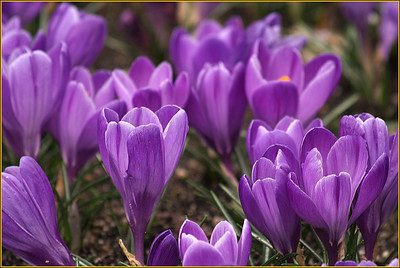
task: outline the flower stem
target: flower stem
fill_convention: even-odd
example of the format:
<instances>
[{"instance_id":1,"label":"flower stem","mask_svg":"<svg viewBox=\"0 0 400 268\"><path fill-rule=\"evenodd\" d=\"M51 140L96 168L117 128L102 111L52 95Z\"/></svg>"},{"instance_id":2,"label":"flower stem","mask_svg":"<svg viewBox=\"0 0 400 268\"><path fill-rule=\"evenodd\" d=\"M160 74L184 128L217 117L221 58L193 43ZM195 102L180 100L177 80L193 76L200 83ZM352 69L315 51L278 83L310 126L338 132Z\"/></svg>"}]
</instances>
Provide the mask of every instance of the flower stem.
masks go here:
<instances>
[{"instance_id":1,"label":"flower stem","mask_svg":"<svg viewBox=\"0 0 400 268\"><path fill-rule=\"evenodd\" d=\"M134 241L134 254L137 261L144 265L144 232L141 231L137 229L134 232L132 229Z\"/></svg>"},{"instance_id":2,"label":"flower stem","mask_svg":"<svg viewBox=\"0 0 400 268\"><path fill-rule=\"evenodd\" d=\"M223 156L222 159L222 164L227 178L228 176L229 180L233 187L237 188L238 187L238 183L237 179L234 174L234 170L232 162L229 156Z\"/></svg>"}]
</instances>

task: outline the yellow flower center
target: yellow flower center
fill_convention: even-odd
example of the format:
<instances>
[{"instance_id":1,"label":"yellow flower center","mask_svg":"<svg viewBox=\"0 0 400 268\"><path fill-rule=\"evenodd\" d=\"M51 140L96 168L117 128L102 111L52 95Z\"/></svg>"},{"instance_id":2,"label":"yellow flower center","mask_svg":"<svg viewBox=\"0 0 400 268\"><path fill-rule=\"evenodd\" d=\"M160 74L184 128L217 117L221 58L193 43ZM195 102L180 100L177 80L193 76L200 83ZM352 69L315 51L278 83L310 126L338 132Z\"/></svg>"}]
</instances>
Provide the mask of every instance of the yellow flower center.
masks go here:
<instances>
[{"instance_id":1,"label":"yellow flower center","mask_svg":"<svg viewBox=\"0 0 400 268\"><path fill-rule=\"evenodd\" d=\"M285 75L282 76L277 80L282 81L291 81L291 78L289 76Z\"/></svg>"}]
</instances>

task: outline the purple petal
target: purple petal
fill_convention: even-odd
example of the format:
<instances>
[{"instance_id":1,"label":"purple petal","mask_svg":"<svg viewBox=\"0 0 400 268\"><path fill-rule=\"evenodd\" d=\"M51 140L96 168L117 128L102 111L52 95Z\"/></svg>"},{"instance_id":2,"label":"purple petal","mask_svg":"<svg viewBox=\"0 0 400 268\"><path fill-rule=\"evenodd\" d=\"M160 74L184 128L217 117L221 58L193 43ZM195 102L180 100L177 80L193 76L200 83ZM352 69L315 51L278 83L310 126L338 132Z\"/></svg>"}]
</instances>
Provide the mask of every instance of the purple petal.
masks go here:
<instances>
[{"instance_id":1,"label":"purple petal","mask_svg":"<svg viewBox=\"0 0 400 268\"><path fill-rule=\"evenodd\" d=\"M258 180L261 180L267 178L275 178L276 169L275 165L270 161L272 160L262 157L256 161L253 166L252 170L252 174L251 179L252 177L252 183L253 183Z\"/></svg>"},{"instance_id":2,"label":"purple petal","mask_svg":"<svg viewBox=\"0 0 400 268\"><path fill-rule=\"evenodd\" d=\"M294 84L289 82L271 82L258 88L254 94L253 94L251 102L253 106L253 110L255 117L259 118L263 120L268 124L272 126L276 125L280 119L287 115L291 116L295 116L297 112L298 102L298 93L296 88Z\"/></svg>"},{"instance_id":3,"label":"purple petal","mask_svg":"<svg viewBox=\"0 0 400 268\"><path fill-rule=\"evenodd\" d=\"M332 147L327 157L327 174L338 174L342 172L345 172L349 174L351 179L351 191L352 193L351 198L353 198L365 174L368 162L368 154L365 142L361 137L355 136L343 136L338 139Z\"/></svg>"},{"instance_id":4,"label":"purple petal","mask_svg":"<svg viewBox=\"0 0 400 268\"><path fill-rule=\"evenodd\" d=\"M314 190L317 183L324 175L323 165L322 161L322 157L319 151L315 148L308 153L304 162L302 165L302 183L303 183L302 187L306 193L310 196L314 195Z\"/></svg>"},{"instance_id":5,"label":"purple petal","mask_svg":"<svg viewBox=\"0 0 400 268\"><path fill-rule=\"evenodd\" d=\"M312 198L320 214L326 223L329 231L329 236L331 243L339 243L344 237L348 224L348 216L350 211L350 207L352 199L351 186L351 179L348 173L342 172L338 175L329 175L321 179L316 185L313 197Z\"/></svg>"},{"instance_id":6,"label":"purple petal","mask_svg":"<svg viewBox=\"0 0 400 268\"><path fill-rule=\"evenodd\" d=\"M161 131L162 127L158 118L156 114L149 109L144 107L139 107L141 108L134 108L127 113L127 114L122 117L121 121L123 121L127 122L136 127L142 125L153 124L159 126L159 127Z\"/></svg>"},{"instance_id":7,"label":"purple petal","mask_svg":"<svg viewBox=\"0 0 400 268\"><path fill-rule=\"evenodd\" d=\"M231 225L227 221L222 221L215 227L213 232L211 238L210 244L214 246L214 248L218 250L221 254L224 259L224 263L227 265L236 265L238 254L238 246L236 234Z\"/></svg>"},{"instance_id":8,"label":"purple petal","mask_svg":"<svg viewBox=\"0 0 400 268\"><path fill-rule=\"evenodd\" d=\"M140 56L133 62L129 70L129 75L135 84L136 88L141 88L147 86L149 83L149 79L155 68L153 64L150 59L144 56Z\"/></svg>"},{"instance_id":9,"label":"purple petal","mask_svg":"<svg viewBox=\"0 0 400 268\"><path fill-rule=\"evenodd\" d=\"M193 241L193 239L189 239L184 236L185 235L189 235L193 236L194 240L198 240L203 241L208 243L208 239L204 232L198 224L194 222L189 220L185 220L180 229L178 239L179 248L181 259L183 259L185 255L186 251Z\"/></svg>"},{"instance_id":10,"label":"purple petal","mask_svg":"<svg viewBox=\"0 0 400 268\"><path fill-rule=\"evenodd\" d=\"M197 241L190 246L185 253L182 262L182 266L217 266L226 265L223 257L219 251L209 244L203 241Z\"/></svg>"},{"instance_id":11,"label":"purple petal","mask_svg":"<svg viewBox=\"0 0 400 268\"><path fill-rule=\"evenodd\" d=\"M323 54L314 59L305 66L305 87L300 96L298 117L301 121L306 122L316 114L325 103L335 88L340 78L342 71L341 61L338 57L332 54Z\"/></svg>"},{"instance_id":12,"label":"purple petal","mask_svg":"<svg viewBox=\"0 0 400 268\"><path fill-rule=\"evenodd\" d=\"M262 73L262 69L261 64L256 54L252 55L247 65L246 70L246 74L245 85L247 98L248 100L251 104L253 106L252 102L253 100L252 96L256 91L258 88L266 84L268 82L263 78Z\"/></svg>"},{"instance_id":13,"label":"purple petal","mask_svg":"<svg viewBox=\"0 0 400 268\"><path fill-rule=\"evenodd\" d=\"M389 150L389 139L388 130L386 124L382 119L378 118L371 118L364 121L365 131L365 139L367 143L369 155L369 164L371 167L383 153L387 153Z\"/></svg>"},{"instance_id":14,"label":"purple petal","mask_svg":"<svg viewBox=\"0 0 400 268\"><path fill-rule=\"evenodd\" d=\"M241 266L246 266L248 262L250 254L251 246L252 242L251 227L248 220L246 219L245 218L244 222L241 235L238 244L238 257L236 265Z\"/></svg>"},{"instance_id":15,"label":"purple petal","mask_svg":"<svg viewBox=\"0 0 400 268\"><path fill-rule=\"evenodd\" d=\"M151 87L155 88L159 87L162 82L165 81L172 81L173 77L173 73L172 68L170 64L164 61L160 65L155 68L149 79L148 86Z\"/></svg>"},{"instance_id":16,"label":"purple petal","mask_svg":"<svg viewBox=\"0 0 400 268\"><path fill-rule=\"evenodd\" d=\"M136 92L135 92L132 99L132 103L134 107L146 107L153 111L157 111L160 107L161 109L162 102L160 94L160 92L155 90L149 89L142 89Z\"/></svg>"},{"instance_id":17,"label":"purple petal","mask_svg":"<svg viewBox=\"0 0 400 268\"><path fill-rule=\"evenodd\" d=\"M179 253L178 246L177 242L172 233L171 230L166 230L157 236L154 240L150 248L147 263L148 266L175 266L179 265Z\"/></svg>"}]
</instances>

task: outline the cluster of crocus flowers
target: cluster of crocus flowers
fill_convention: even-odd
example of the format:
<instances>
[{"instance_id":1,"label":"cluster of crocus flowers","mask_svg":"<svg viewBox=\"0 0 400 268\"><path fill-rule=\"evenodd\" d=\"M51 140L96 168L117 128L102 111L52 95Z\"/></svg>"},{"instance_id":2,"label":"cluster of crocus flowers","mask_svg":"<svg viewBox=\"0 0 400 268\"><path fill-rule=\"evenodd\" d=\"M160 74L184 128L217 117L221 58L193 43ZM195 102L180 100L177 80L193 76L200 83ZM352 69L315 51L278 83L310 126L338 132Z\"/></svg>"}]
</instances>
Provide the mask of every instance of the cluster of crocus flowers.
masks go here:
<instances>
[{"instance_id":1,"label":"cluster of crocus flowers","mask_svg":"<svg viewBox=\"0 0 400 268\"><path fill-rule=\"evenodd\" d=\"M234 229L231 224L226 221L222 221L216 225L209 240L204 232L198 224L187 219L181 226L178 239L179 251L183 266L243 266L247 265L250 253L251 245L251 231L250 226L247 220L244 221L241 235L239 241L237 240L237 236Z\"/></svg>"},{"instance_id":2,"label":"cluster of crocus flowers","mask_svg":"<svg viewBox=\"0 0 400 268\"><path fill-rule=\"evenodd\" d=\"M133 234L135 246L135 256L139 262L143 264L144 254L144 235L153 210L160 197L176 166L184 147L188 128L188 121L185 111L176 106L164 106L155 113L144 107L134 108L121 118L111 109L104 108L99 119L98 134L99 149L105 167L122 197L126 215Z\"/></svg>"},{"instance_id":3,"label":"cluster of crocus flowers","mask_svg":"<svg viewBox=\"0 0 400 268\"><path fill-rule=\"evenodd\" d=\"M155 111L166 105L176 105L183 108L186 104L189 96L190 88L190 81L186 72L179 73L174 82L173 75L173 71L171 66L168 62L163 62L156 67L149 58L142 56L136 59L132 64L128 72L118 69L113 71L108 81L106 82L105 87L108 87L108 94L124 101L129 109L136 107L145 107Z\"/></svg>"},{"instance_id":4,"label":"cluster of crocus flowers","mask_svg":"<svg viewBox=\"0 0 400 268\"><path fill-rule=\"evenodd\" d=\"M55 201L51 185L47 177L41 168L33 158L25 156L20 159L20 165L6 168L2 174L2 238L3 246L16 254L29 264L40 266L75 266L75 263L68 248L67 248L58 231L57 216Z\"/></svg>"}]
</instances>

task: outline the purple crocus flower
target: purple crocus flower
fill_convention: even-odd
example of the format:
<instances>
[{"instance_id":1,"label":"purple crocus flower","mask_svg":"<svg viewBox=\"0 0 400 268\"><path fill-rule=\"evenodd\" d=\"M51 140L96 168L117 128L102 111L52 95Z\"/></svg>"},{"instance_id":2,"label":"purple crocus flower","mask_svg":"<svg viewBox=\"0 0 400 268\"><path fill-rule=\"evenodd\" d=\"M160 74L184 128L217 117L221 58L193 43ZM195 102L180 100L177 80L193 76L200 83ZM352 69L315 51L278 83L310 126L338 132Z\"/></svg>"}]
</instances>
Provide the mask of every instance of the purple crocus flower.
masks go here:
<instances>
[{"instance_id":1,"label":"purple crocus flower","mask_svg":"<svg viewBox=\"0 0 400 268\"><path fill-rule=\"evenodd\" d=\"M67 52L65 47L61 44L56 47L48 54L41 51L27 51L12 61L8 65L3 62L2 82L3 122L5 140L18 156L27 155L35 157L39 154L41 136L43 128L53 112L61 91L62 85L66 79L64 70L68 69Z\"/></svg>"},{"instance_id":2,"label":"purple crocus flower","mask_svg":"<svg viewBox=\"0 0 400 268\"><path fill-rule=\"evenodd\" d=\"M71 63L73 66L80 65L89 66L95 61L103 46L104 45L107 32L105 20L99 16L90 14L80 11L73 5L66 3L61 3L53 14L49 22L46 40L46 50L50 49L61 42L65 42L67 45L70 53Z\"/></svg>"},{"instance_id":3,"label":"purple crocus flower","mask_svg":"<svg viewBox=\"0 0 400 268\"><path fill-rule=\"evenodd\" d=\"M24 24L25 24L33 20L39 13L43 8L46 3L44 2L3 2L2 5L2 16L3 21L5 21L14 16L15 16L19 17Z\"/></svg>"},{"instance_id":4,"label":"purple crocus flower","mask_svg":"<svg viewBox=\"0 0 400 268\"><path fill-rule=\"evenodd\" d=\"M397 2L382 2L381 5L381 19L379 27L379 32L380 38L379 42L378 47L379 52L383 55L383 57L387 59L394 44L396 43L398 35L398 10L399 6Z\"/></svg>"},{"instance_id":5,"label":"purple crocus flower","mask_svg":"<svg viewBox=\"0 0 400 268\"><path fill-rule=\"evenodd\" d=\"M368 169L372 167L382 154L389 156L389 167L388 176L384 188L378 197L364 213L360 217L357 222L365 242L365 253L368 260L373 260L373 253L374 247L380 227L386 222L393 213L397 207L398 185L398 133L390 136L385 122L381 118L376 118L369 114L363 114L356 116L343 116L340 122L340 135L356 135L362 137L366 142L369 156Z\"/></svg>"},{"instance_id":6,"label":"purple crocus flower","mask_svg":"<svg viewBox=\"0 0 400 268\"><path fill-rule=\"evenodd\" d=\"M243 210L246 216L253 225L271 241L273 245L280 253L285 254L295 252L300 236L300 220L290 206L287 198L286 189L286 178L289 174L282 168L278 167L269 159L262 157L256 161L253 167L251 179L244 175L241 179L239 185L239 195Z\"/></svg>"},{"instance_id":7,"label":"purple crocus flower","mask_svg":"<svg viewBox=\"0 0 400 268\"><path fill-rule=\"evenodd\" d=\"M226 221L222 221L215 226L209 241L205 233L197 223L189 220L185 220L180 229L178 240L180 256L181 257L183 266L246 266L249 258L251 246L251 227L247 220L244 220L242 232L240 239L237 242L237 236L231 224Z\"/></svg>"},{"instance_id":8,"label":"purple crocus flower","mask_svg":"<svg viewBox=\"0 0 400 268\"><path fill-rule=\"evenodd\" d=\"M279 13L274 12L269 14L262 19L254 22L247 27L246 31L246 35L244 39L245 43L243 47L244 49L243 60L246 61L251 55L251 51L253 50L253 46L258 42L262 42L264 46L271 50L279 49L285 47L292 47L301 50L304 46L306 42L306 38L303 36L292 36L282 37L282 19Z\"/></svg>"},{"instance_id":9,"label":"purple crocus flower","mask_svg":"<svg viewBox=\"0 0 400 268\"><path fill-rule=\"evenodd\" d=\"M18 17L14 17L2 24L2 58L7 61L10 55L17 49L26 47L29 48L31 47L32 39L31 35L26 31L22 28L20 19Z\"/></svg>"},{"instance_id":10,"label":"purple crocus flower","mask_svg":"<svg viewBox=\"0 0 400 268\"><path fill-rule=\"evenodd\" d=\"M170 56L175 67L179 72L186 71L194 82L205 64L215 64L221 62L229 69L232 69L239 58L240 51L244 36L244 31L242 22L240 18L233 17L223 26L213 20L203 20L196 29L193 35L189 34L186 30L179 28L175 29L171 36L169 48Z\"/></svg>"},{"instance_id":11,"label":"purple crocus flower","mask_svg":"<svg viewBox=\"0 0 400 268\"><path fill-rule=\"evenodd\" d=\"M20 165L6 168L2 175L2 238L3 246L17 255L31 265L46 266L50 265L53 266L75 266L70 252L59 234L57 220L57 214L53 192L47 176L33 158L25 156L20 159Z\"/></svg>"},{"instance_id":12,"label":"purple crocus flower","mask_svg":"<svg viewBox=\"0 0 400 268\"><path fill-rule=\"evenodd\" d=\"M158 235L154 240L150 248L150 249L147 261L147 266L178 266L180 261L179 257L179 253L178 246L177 242L170 229L165 231Z\"/></svg>"},{"instance_id":13,"label":"purple crocus flower","mask_svg":"<svg viewBox=\"0 0 400 268\"><path fill-rule=\"evenodd\" d=\"M126 113L126 105L121 101L117 100L105 101L100 91L99 85L96 87L93 80L98 78L98 73L92 76L86 68L82 67L75 67L70 74L70 81L67 85L58 116L56 119L58 124L57 132L62 156L66 167L68 177L71 183L81 168L96 152L98 148L97 141L97 124L99 115L102 108L107 107L112 109L122 116Z\"/></svg>"},{"instance_id":14,"label":"purple crocus flower","mask_svg":"<svg viewBox=\"0 0 400 268\"><path fill-rule=\"evenodd\" d=\"M300 52L294 48L287 47L271 52L261 42L249 60L246 71L246 92L249 103L253 111L255 117L261 119L271 126L275 126L280 119L287 115L295 117L299 119L303 122L308 122L319 110L325 103L335 88L340 78L342 69L340 59L336 56L332 54L323 54L316 57L308 63L304 65Z\"/></svg>"},{"instance_id":15,"label":"purple crocus flower","mask_svg":"<svg viewBox=\"0 0 400 268\"><path fill-rule=\"evenodd\" d=\"M247 131L247 140L246 142L248 155L251 163L253 163L265 154L266 151L272 146L277 145L285 147L290 150L293 155L297 159L299 159L299 154L302 141L304 136L307 131L314 127L323 127L323 122L319 119L315 119L304 129L301 121L292 117L286 116L280 120L274 128L272 128L267 124L260 120L252 120Z\"/></svg>"},{"instance_id":16,"label":"purple crocus flower","mask_svg":"<svg viewBox=\"0 0 400 268\"><path fill-rule=\"evenodd\" d=\"M305 221L311 224L316 230L328 252L330 266L337 262L339 245L343 242L346 230L375 200L381 192L387 179L389 160L386 154L381 155L368 171L368 152L365 141L360 137L353 135L342 136L338 140L328 129L316 127L310 130L304 137L300 153L301 171L301 176L293 177L287 181L287 189L290 204L294 211Z\"/></svg>"},{"instance_id":17,"label":"purple crocus flower","mask_svg":"<svg viewBox=\"0 0 400 268\"><path fill-rule=\"evenodd\" d=\"M229 165L231 152L233 151L240 132L245 110L247 104L244 89L244 69L242 63L237 63L231 73L222 62L216 65L206 65L199 75L197 82L197 86L192 89L186 109L191 124L211 147L215 149L221 156L224 163Z\"/></svg>"},{"instance_id":18,"label":"purple crocus flower","mask_svg":"<svg viewBox=\"0 0 400 268\"><path fill-rule=\"evenodd\" d=\"M154 208L174 171L183 150L188 129L188 121L185 111L176 106L164 106L155 113L144 107L133 109L120 119L117 113L110 109L103 109L99 118L98 133L99 150L106 170L112 179L123 200L126 215L134 237L135 247L135 255L140 263L144 263L143 253L144 234Z\"/></svg>"},{"instance_id":19,"label":"purple crocus flower","mask_svg":"<svg viewBox=\"0 0 400 268\"><path fill-rule=\"evenodd\" d=\"M181 107L185 106L189 96L190 88L190 84L188 76L186 72L181 72L173 82L173 73L171 65L167 62L163 62L156 67L152 63L149 58L141 56L136 59L132 64L128 73L121 70L115 70L106 84L109 88L110 92L114 92L115 96L120 99L125 101L129 109L133 107L146 107L154 111L158 110L161 106L173 104Z\"/></svg>"}]
</instances>

